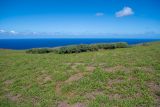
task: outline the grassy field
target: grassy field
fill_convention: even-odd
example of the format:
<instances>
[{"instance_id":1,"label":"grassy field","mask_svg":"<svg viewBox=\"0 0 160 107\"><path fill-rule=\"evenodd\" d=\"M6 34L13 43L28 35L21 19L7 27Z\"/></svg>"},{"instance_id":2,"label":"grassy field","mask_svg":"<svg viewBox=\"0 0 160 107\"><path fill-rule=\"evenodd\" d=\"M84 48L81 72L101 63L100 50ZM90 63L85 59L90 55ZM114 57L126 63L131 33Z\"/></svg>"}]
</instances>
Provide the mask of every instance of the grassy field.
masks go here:
<instances>
[{"instance_id":1,"label":"grassy field","mask_svg":"<svg viewBox=\"0 0 160 107\"><path fill-rule=\"evenodd\" d=\"M28 54L24 51L6 50L0 50L0 107L67 107L160 107L160 42L154 42L156 43L151 43L147 46L136 46L128 48L124 48L109 50L102 50L94 52L87 52L76 54L56 54L52 53L46 54Z\"/></svg>"}]
</instances>

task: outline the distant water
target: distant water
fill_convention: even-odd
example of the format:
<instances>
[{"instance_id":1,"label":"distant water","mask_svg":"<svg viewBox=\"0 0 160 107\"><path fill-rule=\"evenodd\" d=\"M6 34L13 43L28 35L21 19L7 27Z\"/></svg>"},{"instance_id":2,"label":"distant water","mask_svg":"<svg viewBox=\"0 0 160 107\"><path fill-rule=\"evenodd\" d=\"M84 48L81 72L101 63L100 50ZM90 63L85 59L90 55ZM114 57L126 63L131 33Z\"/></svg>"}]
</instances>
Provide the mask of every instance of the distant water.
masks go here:
<instances>
[{"instance_id":1,"label":"distant water","mask_svg":"<svg viewBox=\"0 0 160 107\"><path fill-rule=\"evenodd\" d=\"M35 48L50 47L55 47L68 45L85 44L104 43L121 42L126 42L131 45L134 44L149 42L154 41L160 41L160 38L159 40L157 39L0 39L0 48L7 49L14 49L18 50L25 49Z\"/></svg>"}]
</instances>

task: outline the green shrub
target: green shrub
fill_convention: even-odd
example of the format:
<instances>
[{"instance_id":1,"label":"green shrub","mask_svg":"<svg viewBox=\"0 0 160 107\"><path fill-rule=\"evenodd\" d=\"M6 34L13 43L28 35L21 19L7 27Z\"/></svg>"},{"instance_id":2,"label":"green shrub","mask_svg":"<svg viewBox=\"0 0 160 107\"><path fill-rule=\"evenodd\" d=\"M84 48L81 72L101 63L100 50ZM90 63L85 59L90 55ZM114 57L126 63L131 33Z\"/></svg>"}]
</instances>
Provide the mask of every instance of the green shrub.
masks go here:
<instances>
[{"instance_id":1,"label":"green shrub","mask_svg":"<svg viewBox=\"0 0 160 107\"><path fill-rule=\"evenodd\" d=\"M27 53L38 54L49 53L53 51L52 49L44 48L32 48L34 49L30 49L25 52Z\"/></svg>"},{"instance_id":2,"label":"green shrub","mask_svg":"<svg viewBox=\"0 0 160 107\"><path fill-rule=\"evenodd\" d=\"M113 44L102 44L101 49L115 49L116 48L115 44L111 43Z\"/></svg>"},{"instance_id":3,"label":"green shrub","mask_svg":"<svg viewBox=\"0 0 160 107\"><path fill-rule=\"evenodd\" d=\"M96 49L96 48L92 46L88 45L84 45L82 44L80 45L68 46L62 47L58 49L57 49L59 54L72 53L77 53L91 51L95 51ZM98 47L97 49L98 50Z\"/></svg>"},{"instance_id":4,"label":"green shrub","mask_svg":"<svg viewBox=\"0 0 160 107\"><path fill-rule=\"evenodd\" d=\"M149 46L149 43L142 43L142 46Z\"/></svg>"},{"instance_id":5,"label":"green shrub","mask_svg":"<svg viewBox=\"0 0 160 107\"><path fill-rule=\"evenodd\" d=\"M116 46L116 48L127 48L128 46L129 45L125 42L120 42L115 44Z\"/></svg>"},{"instance_id":6,"label":"green shrub","mask_svg":"<svg viewBox=\"0 0 160 107\"><path fill-rule=\"evenodd\" d=\"M108 44L102 43L104 44L100 43L102 44L92 44L88 45L88 44L75 45L67 46L56 48L51 49L49 48L36 48L25 51L28 53L39 54L54 52L55 53L62 54L77 53L92 51L98 51L100 49L108 49L123 48L127 48L128 46L128 44L124 42L120 43L114 43Z\"/></svg>"},{"instance_id":7,"label":"green shrub","mask_svg":"<svg viewBox=\"0 0 160 107\"><path fill-rule=\"evenodd\" d=\"M94 45L89 45L89 51L98 51L98 49L99 49L97 45L93 44Z\"/></svg>"}]
</instances>

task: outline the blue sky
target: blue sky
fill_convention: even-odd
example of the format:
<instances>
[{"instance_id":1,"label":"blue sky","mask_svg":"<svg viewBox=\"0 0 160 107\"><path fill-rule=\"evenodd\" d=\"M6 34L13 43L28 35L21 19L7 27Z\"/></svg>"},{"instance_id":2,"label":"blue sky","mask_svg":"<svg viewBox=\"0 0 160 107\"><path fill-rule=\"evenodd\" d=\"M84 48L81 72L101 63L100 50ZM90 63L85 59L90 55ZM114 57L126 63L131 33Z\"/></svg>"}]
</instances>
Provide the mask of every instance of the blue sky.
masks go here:
<instances>
[{"instance_id":1,"label":"blue sky","mask_svg":"<svg viewBox=\"0 0 160 107\"><path fill-rule=\"evenodd\" d=\"M0 38L23 38L30 37L28 38L41 37L70 38L79 37L77 38L91 37L96 38L100 37L109 38L113 37L117 38L122 37L128 38L132 37L137 38L145 38L147 34L149 38L160 38L160 0L0 0Z\"/></svg>"}]
</instances>

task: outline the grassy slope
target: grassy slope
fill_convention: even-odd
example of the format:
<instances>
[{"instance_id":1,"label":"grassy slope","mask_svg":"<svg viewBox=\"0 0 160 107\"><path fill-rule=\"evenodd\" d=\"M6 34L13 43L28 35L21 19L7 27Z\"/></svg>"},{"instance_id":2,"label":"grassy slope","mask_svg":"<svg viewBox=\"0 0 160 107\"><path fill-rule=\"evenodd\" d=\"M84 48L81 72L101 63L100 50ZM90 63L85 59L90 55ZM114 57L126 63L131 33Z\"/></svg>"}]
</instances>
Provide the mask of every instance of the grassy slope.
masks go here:
<instances>
[{"instance_id":1,"label":"grassy slope","mask_svg":"<svg viewBox=\"0 0 160 107\"><path fill-rule=\"evenodd\" d=\"M50 53L51 54L27 54L23 51L4 50L0 50L0 106L5 107L12 106L10 107L22 106L26 107L33 106L39 106L43 107L47 106L62 106L60 107L69 106L77 106L102 107L118 106L122 107L143 106L160 106L160 42L152 43L148 46L137 46L130 48L110 50L103 50L96 52L89 52L77 54L68 54L62 55Z\"/></svg>"}]
</instances>

